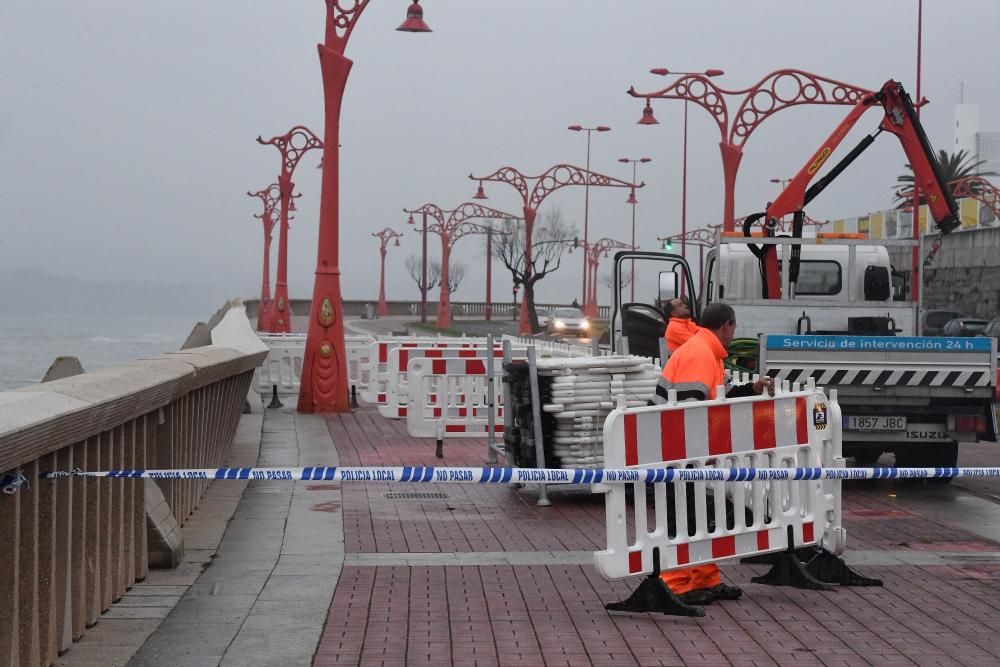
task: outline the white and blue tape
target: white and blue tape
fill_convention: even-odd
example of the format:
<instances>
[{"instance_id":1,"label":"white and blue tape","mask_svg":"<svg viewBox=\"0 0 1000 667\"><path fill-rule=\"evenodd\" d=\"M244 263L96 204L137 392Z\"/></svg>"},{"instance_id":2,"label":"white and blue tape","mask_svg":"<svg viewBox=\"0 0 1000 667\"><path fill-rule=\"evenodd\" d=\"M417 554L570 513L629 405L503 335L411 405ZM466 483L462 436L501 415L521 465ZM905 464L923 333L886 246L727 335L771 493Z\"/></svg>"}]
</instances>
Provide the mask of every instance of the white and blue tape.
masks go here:
<instances>
[{"instance_id":1,"label":"white and blue tape","mask_svg":"<svg viewBox=\"0 0 1000 667\"><path fill-rule=\"evenodd\" d=\"M759 480L932 479L969 477L984 478L1000 478L1000 467L948 468L831 468L812 467L778 468L678 469L672 468L616 469L554 469L491 467L450 467L405 466L401 467L330 467L178 469L156 470L130 469L102 471L53 471L40 474L41 478L54 479L68 477L173 479L360 482L477 483L543 482L549 484L632 483L654 483L704 481L743 482Z\"/></svg>"}]
</instances>

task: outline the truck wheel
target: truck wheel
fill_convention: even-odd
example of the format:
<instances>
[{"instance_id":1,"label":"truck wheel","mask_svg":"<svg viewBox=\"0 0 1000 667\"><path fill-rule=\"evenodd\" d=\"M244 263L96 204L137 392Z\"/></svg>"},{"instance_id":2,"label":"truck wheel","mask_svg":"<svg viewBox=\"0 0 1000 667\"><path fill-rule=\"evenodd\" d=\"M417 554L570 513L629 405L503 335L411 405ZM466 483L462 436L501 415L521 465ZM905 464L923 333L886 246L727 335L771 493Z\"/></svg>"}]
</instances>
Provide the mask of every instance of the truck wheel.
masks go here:
<instances>
[{"instance_id":1,"label":"truck wheel","mask_svg":"<svg viewBox=\"0 0 1000 667\"><path fill-rule=\"evenodd\" d=\"M956 467L958 455L957 443L922 443L909 446L904 450L896 453L896 467ZM951 483L951 478L935 478L926 481L941 484Z\"/></svg>"}]
</instances>

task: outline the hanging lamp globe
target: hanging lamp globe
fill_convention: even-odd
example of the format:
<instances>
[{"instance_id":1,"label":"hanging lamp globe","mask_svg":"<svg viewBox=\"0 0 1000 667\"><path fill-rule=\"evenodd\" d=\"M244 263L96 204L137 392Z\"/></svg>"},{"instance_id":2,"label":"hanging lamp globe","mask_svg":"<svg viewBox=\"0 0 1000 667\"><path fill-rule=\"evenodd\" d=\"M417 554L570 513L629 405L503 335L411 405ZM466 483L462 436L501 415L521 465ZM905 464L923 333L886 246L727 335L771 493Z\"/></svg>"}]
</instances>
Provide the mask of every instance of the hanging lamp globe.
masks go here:
<instances>
[{"instance_id":1,"label":"hanging lamp globe","mask_svg":"<svg viewBox=\"0 0 1000 667\"><path fill-rule=\"evenodd\" d=\"M424 33L433 31L423 20L423 10L418 0L414 0L407 10L407 15L406 19L396 30L398 31Z\"/></svg>"}]
</instances>

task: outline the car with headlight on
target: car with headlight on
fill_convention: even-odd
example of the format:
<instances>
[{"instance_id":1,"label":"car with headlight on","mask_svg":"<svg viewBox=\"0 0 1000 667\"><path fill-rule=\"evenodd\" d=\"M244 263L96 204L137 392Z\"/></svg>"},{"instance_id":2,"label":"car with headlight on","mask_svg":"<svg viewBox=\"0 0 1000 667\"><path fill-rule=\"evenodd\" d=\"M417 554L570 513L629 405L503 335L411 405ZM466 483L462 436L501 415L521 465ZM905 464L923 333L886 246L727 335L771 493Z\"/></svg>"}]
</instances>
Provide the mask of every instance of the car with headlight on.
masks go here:
<instances>
[{"instance_id":1,"label":"car with headlight on","mask_svg":"<svg viewBox=\"0 0 1000 667\"><path fill-rule=\"evenodd\" d=\"M588 320L580 309L572 308L566 308L564 309L556 309L553 313L546 326L547 333L559 335L567 335L586 336L590 334L591 326Z\"/></svg>"}]
</instances>

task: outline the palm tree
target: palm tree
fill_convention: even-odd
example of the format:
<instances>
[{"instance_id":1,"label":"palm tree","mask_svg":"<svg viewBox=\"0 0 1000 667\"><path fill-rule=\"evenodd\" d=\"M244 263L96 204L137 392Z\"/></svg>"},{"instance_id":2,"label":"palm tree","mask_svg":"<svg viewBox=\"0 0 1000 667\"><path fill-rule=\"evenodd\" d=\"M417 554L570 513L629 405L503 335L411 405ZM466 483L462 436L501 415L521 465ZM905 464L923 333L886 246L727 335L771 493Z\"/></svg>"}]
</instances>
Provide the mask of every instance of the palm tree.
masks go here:
<instances>
[{"instance_id":1,"label":"palm tree","mask_svg":"<svg viewBox=\"0 0 1000 667\"><path fill-rule=\"evenodd\" d=\"M946 150L939 150L937 158L944 182L949 184L955 181L972 176L984 177L989 176L997 176L996 172L979 170L987 162L983 160L976 160L964 150L949 154ZM898 188L895 199L901 201L900 206L908 204L912 197L914 178L911 165L907 163L903 166L909 171L897 177ZM921 203L925 203L925 201L921 192Z\"/></svg>"}]
</instances>

